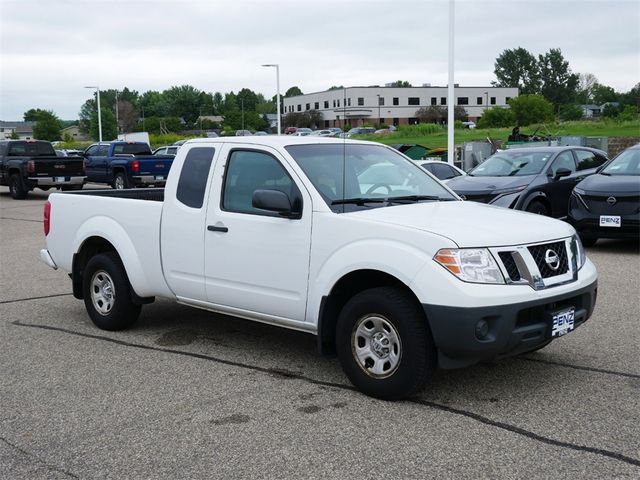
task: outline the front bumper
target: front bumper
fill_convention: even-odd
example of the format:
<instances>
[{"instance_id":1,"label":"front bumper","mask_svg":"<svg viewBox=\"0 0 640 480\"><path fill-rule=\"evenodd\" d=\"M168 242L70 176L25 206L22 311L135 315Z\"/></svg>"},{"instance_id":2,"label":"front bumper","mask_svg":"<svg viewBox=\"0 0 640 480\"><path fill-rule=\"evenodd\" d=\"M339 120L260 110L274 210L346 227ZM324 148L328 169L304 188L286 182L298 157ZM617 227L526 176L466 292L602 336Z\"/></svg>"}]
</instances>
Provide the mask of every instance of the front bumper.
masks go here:
<instances>
[{"instance_id":1,"label":"front bumper","mask_svg":"<svg viewBox=\"0 0 640 480\"><path fill-rule=\"evenodd\" d=\"M83 185L86 181L87 176L61 176L59 177L55 176L53 177L28 177L29 183L33 186L47 186L51 187L56 186L79 185Z\"/></svg>"},{"instance_id":2,"label":"front bumper","mask_svg":"<svg viewBox=\"0 0 640 480\"><path fill-rule=\"evenodd\" d=\"M423 305L438 352L439 367L445 369L458 368L493 359L507 357L531 351L545 345L551 341L551 314L571 307L575 308L575 328L586 322L593 312L597 294L597 280L590 284L577 290L554 296L520 303L466 308L453 306ZM488 322L488 333L482 337L477 336L476 329L480 321Z\"/></svg>"}]
</instances>

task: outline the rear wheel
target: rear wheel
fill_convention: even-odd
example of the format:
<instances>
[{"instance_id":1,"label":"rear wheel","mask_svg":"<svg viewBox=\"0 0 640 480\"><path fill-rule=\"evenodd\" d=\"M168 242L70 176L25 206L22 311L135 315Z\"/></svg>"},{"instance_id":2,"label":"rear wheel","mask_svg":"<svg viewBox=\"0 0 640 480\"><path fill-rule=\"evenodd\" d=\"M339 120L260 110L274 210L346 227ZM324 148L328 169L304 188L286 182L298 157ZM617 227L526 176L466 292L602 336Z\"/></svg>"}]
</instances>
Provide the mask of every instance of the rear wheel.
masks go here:
<instances>
[{"instance_id":1,"label":"rear wheel","mask_svg":"<svg viewBox=\"0 0 640 480\"><path fill-rule=\"evenodd\" d=\"M9 187L12 198L17 199L25 199L28 193L28 189L25 186L20 175L16 174L11 174L9 181Z\"/></svg>"},{"instance_id":2,"label":"rear wheel","mask_svg":"<svg viewBox=\"0 0 640 480\"><path fill-rule=\"evenodd\" d=\"M85 306L93 323L99 328L112 331L125 329L133 324L137 320L142 306L134 304L131 298L131 287L125 270L117 254L111 252L96 255L89 260L83 272L83 293Z\"/></svg>"},{"instance_id":3,"label":"rear wheel","mask_svg":"<svg viewBox=\"0 0 640 480\"><path fill-rule=\"evenodd\" d=\"M549 212L545 204L539 201L533 201L527 206L526 211L528 212L546 216L549 216Z\"/></svg>"},{"instance_id":4,"label":"rear wheel","mask_svg":"<svg viewBox=\"0 0 640 480\"><path fill-rule=\"evenodd\" d=\"M401 399L416 393L421 390L435 366L435 348L424 316L411 296L401 289L390 287L380 287L361 292L348 301L339 315L336 330L336 348L343 369L350 380L361 392L374 397L389 400Z\"/></svg>"},{"instance_id":5,"label":"rear wheel","mask_svg":"<svg viewBox=\"0 0 640 480\"><path fill-rule=\"evenodd\" d=\"M128 182L126 176L122 173L117 173L114 178L112 186L115 189L128 189L129 187Z\"/></svg>"}]
</instances>

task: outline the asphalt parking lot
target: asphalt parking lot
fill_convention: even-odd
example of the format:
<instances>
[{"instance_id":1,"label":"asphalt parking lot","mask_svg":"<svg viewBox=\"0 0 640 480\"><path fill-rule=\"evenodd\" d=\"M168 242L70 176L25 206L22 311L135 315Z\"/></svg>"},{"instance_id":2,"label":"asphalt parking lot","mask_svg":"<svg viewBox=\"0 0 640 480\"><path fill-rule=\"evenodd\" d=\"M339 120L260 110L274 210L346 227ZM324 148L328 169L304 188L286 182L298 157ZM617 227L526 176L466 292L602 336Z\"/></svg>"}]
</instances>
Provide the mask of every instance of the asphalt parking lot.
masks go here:
<instances>
[{"instance_id":1,"label":"asphalt parking lot","mask_svg":"<svg viewBox=\"0 0 640 480\"><path fill-rule=\"evenodd\" d=\"M89 320L82 302L72 298L69 278L39 262L38 252L45 245L41 219L46 193L36 189L25 201L12 201L5 186L0 188L0 479L140 478L640 478L640 254L637 242L602 241L587 251L600 273L598 305L591 321L541 351L516 358L455 371L439 371L417 399L393 403L371 399L353 390L335 359L318 356L314 337L193 309L162 300L145 307L138 323L127 332L100 332Z\"/></svg>"}]
</instances>

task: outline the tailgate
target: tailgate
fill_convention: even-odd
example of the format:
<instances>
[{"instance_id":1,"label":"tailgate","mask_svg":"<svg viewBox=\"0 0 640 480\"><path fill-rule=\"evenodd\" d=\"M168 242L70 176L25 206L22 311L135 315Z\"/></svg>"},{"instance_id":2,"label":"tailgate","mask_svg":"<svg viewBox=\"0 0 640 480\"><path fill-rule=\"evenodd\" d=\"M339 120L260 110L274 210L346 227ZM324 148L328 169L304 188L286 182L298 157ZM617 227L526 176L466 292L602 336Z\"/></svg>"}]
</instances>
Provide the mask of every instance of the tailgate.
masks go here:
<instances>
[{"instance_id":1,"label":"tailgate","mask_svg":"<svg viewBox=\"0 0 640 480\"><path fill-rule=\"evenodd\" d=\"M169 172L174 157L165 155L164 156L159 155L155 156L136 156L136 158L139 162L139 174L143 175L165 176L165 179Z\"/></svg>"},{"instance_id":2,"label":"tailgate","mask_svg":"<svg viewBox=\"0 0 640 480\"><path fill-rule=\"evenodd\" d=\"M84 159L81 157L61 157L53 156L51 157L33 157L35 172L29 172L29 177L62 177L85 176Z\"/></svg>"}]
</instances>

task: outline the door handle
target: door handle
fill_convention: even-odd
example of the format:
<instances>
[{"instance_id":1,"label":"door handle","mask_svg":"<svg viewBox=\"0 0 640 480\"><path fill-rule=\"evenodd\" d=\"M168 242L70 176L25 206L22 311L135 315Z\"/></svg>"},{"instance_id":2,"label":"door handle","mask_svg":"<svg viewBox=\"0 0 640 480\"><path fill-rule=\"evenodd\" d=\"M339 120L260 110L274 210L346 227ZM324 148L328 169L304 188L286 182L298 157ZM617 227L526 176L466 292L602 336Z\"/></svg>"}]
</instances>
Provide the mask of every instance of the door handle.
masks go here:
<instances>
[{"instance_id":1,"label":"door handle","mask_svg":"<svg viewBox=\"0 0 640 480\"><path fill-rule=\"evenodd\" d=\"M228 227L224 226L222 226L208 225L207 228L208 231L221 232L225 233L228 232Z\"/></svg>"}]
</instances>

